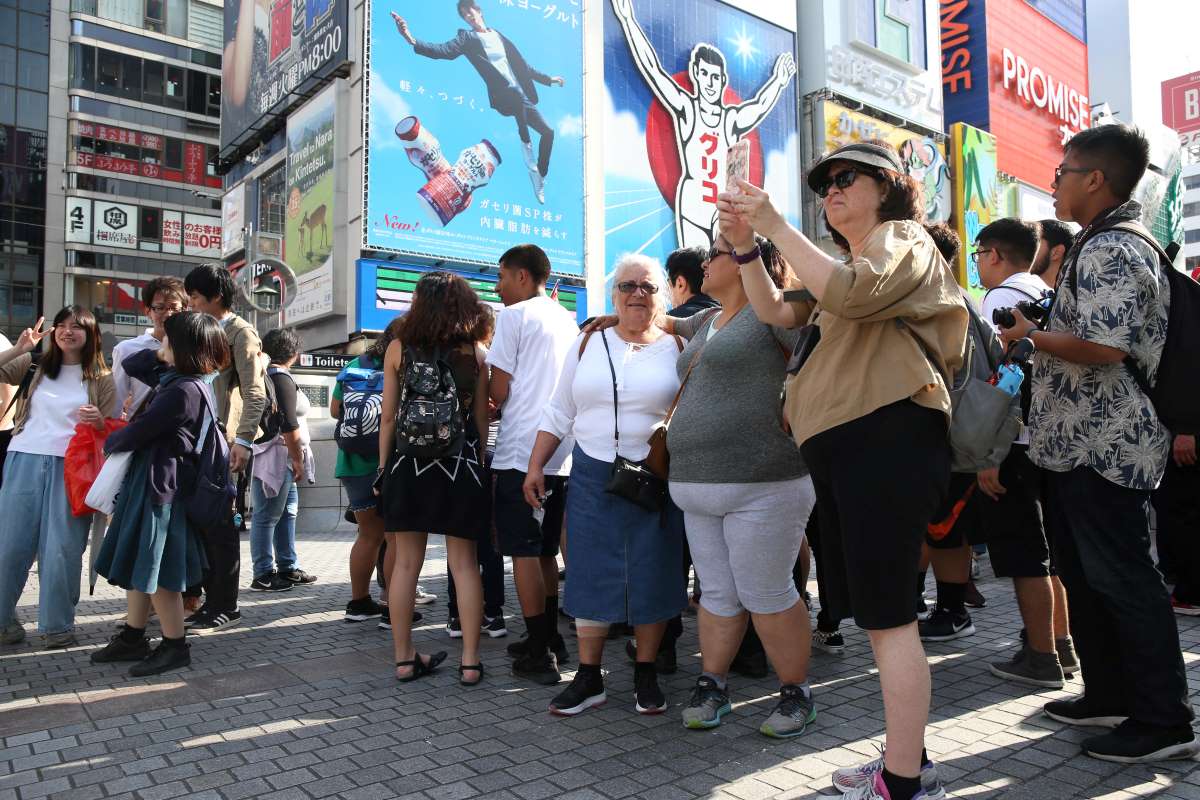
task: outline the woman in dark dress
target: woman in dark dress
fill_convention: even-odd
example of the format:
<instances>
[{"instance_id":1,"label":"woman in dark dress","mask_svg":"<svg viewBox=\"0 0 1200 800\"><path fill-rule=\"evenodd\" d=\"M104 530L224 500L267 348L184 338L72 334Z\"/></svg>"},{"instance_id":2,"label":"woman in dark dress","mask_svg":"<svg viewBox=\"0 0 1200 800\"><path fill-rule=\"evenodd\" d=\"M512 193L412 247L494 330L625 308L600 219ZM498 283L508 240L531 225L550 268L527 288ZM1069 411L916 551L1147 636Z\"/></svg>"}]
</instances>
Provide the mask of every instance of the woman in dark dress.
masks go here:
<instances>
[{"instance_id":1,"label":"woman in dark dress","mask_svg":"<svg viewBox=\"0 0 1200 800\"><path fill-rule=\"evenodd\" d=\"M229 361L229 349L218 321L206 314L190 311L171 316L165 323L166 336L159 351L145 350L127 357L123 363L128 376L154 387L146 406L126 426L109 435L105 447L108 453L133 452L132 460L96 560L97 571L111 583L127 590L128 610L126 624L105 647L90 656L93 663L136 662L129 673L136 678L190 665L189 647L185 641L182 591L200 581L204 565L202 549L186 514L188 474L195 461L196 448L214 422L210 409L215 408L210 386L213 375ZM159 617L163 635L161 644L152 650L145 632L151 601Z\"/></svg>"},{"instance_id":2,"label":"woman in dark dress","mask_svg":"<svg viewBox=\"0 0 1200 800\"><path fill-rule=\"evenodd\" d=\"M484 447L487 441L488 372L483 343L490 328L491 316L464 279L445 271L425 274L416 284L411 308L399 324L395 337L385 353L380 442L380 495L388 548L397 554L388 585L397 679L407 682L431 673L446 657L445 651L426 656L416 653L410 633L416 583L424 561L428 533L445 535L449 570L456 583L463 635L460 674L463 685L476 685L484 676L478 650L482 618L482 591L476 546L481 537L490 535L490 480L485 471ZM397 414L402 412L406 365L410 360L427 364L443 361L452 372L466 436L460 451L429 459L403 454L397 449Z\"/></svg>"}]
</instances>

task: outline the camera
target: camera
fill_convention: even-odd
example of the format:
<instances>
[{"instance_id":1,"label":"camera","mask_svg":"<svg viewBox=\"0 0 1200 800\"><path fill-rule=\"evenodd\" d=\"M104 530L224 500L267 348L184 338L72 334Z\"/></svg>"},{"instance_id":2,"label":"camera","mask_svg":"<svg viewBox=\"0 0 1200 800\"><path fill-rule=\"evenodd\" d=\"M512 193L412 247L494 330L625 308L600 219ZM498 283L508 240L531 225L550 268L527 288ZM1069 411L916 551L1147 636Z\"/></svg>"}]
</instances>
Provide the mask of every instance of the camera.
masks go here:
<instances>
[{"instance_id":1,"label":"camera","mask_svg":"<svg viewBox=\"0 0 1200 800\"><path fill-rule=\"evenodd\" d=\"M1048 318L1049 311L1053 304L1054 296L1053 291L1048 291L1038 300L1019 301L1016 305L1016 309L1030 321L1042 329ZM1004 328L1012 328L1015 324L1015 319L1012 308L998 308L993 310L992 320L995 325Z\"/></svg>"}]
</instances>

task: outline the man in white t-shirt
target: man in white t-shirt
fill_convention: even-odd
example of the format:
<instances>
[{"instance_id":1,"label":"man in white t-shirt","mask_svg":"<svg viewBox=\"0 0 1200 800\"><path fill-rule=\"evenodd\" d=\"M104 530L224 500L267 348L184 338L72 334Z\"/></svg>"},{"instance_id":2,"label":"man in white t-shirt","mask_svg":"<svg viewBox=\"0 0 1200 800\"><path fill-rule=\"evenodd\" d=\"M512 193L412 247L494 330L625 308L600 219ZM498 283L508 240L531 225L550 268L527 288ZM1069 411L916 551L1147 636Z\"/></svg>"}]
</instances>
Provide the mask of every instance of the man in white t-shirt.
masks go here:
<instances>
[{"instance_id":1,"label":"man in white t-shirt","mask_svg":"<svg viewBox=\"0 0 1200 800\"><path fill-rule=\"evenodd\" d=\"M117 407L124 418L128 419L140 408L153 388L139 381L131 379L124 370L123 363L128 356L145 349L159 350L166 334L164 326L167 319L187 307L187 297L182 279L165 276L152 279L142 290L142 301L146 315L150 318L152 326L141 335L118 343L114 348L112 356L112 368L117 400Z\"/></svg>"},{"instance_id":2,"label":"man in white t-shirt","mask_svg":"<svg viewBox=\"0 0 1200 800\"><path fill-rule=\"evenodd\" d=\"M1025 628L1025 642L1012 660L990 664L992 673L1009 680L1049 688L1060 688L1065 675L1078 668L1068 630L1066 592L1055 572L1042 519L1041 473L1028 457L1028 441L1024 428L998 471L988 480L981 475L980 487L984 494L983 520L992 566L997 577L1012 578ZM1017 303L1041 300L1049 290L1043 280L1029 272L1039 247L1039 225L1010 218L995 221L979 231L976 251L981 282L988 291L982 303L982 316L991 323L993 310L1016 307ZM1023 416L1028 419L1028 372L1023 390Z\"/></svg>"},{"instance_id":3,"label":"man in white t-shirt","mask_svg":"<svg viewBox=\"0 0 1200 800\"><path fill-rule=\"evenodd\" d=\"M551 263L543 250L534 244L514 246L501 257L497 291L505 306L499 315L487 362L491 367L490 398L501 413L492 469L495 477L494 516L500 553L512 557L515 582L529 638L508 648L516 658L512 674L547 685L559 682L558 661L567 652L557 628L558 600L557 554L560 544L573 438L566 438L546 466L546 499L538 517L525 501L522 487L543 411L554 392L565 361L579 334L574 316L545 293Z\"/></svg>"}]
</instances>

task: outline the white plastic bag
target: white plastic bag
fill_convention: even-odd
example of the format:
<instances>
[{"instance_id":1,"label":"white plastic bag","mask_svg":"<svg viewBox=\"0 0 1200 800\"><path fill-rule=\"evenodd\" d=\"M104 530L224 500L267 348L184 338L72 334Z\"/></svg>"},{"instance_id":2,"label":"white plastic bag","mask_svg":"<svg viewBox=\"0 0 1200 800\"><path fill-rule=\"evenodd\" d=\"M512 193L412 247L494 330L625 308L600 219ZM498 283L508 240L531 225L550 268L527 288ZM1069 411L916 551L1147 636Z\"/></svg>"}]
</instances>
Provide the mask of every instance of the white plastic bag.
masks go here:
<instances>
[{"instance_id":1,"label":"white plastic bag","mask_svg":"<svg viewBox=\"0 0 1200 800\"><path fill-rule=\"evenodd\" d=\"M129 452L118 452L110 455L106 458L98 475L86 497L87 506L105 515L111 515L115 507L116 499L128 471L133 453Z\"/></svg>"}]
</instances>

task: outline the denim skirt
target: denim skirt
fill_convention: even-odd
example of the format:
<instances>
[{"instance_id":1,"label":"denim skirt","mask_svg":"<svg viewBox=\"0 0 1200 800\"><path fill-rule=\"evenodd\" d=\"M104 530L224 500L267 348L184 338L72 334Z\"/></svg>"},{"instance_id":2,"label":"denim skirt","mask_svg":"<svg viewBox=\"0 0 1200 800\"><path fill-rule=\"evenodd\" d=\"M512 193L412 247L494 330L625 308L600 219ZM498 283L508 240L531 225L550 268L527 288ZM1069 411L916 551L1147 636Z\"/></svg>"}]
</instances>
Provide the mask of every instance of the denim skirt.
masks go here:
<instances>
[{"instance_id":1,"label":"denim skirt","mask_svg":"<svg viewBox=\"0 0 1200 800\"><path fill-rule=\"evenodd\" d=\"M665 513L650 512L604 490L612 469L612 463L592 458L575 446L567 496L566 519L568 567L563 608L573 617L610 623L649 624L665 621L681 613L687 602L682 566L684 537L682 512L670 501Z\"/></svg>"}]
</instances>

